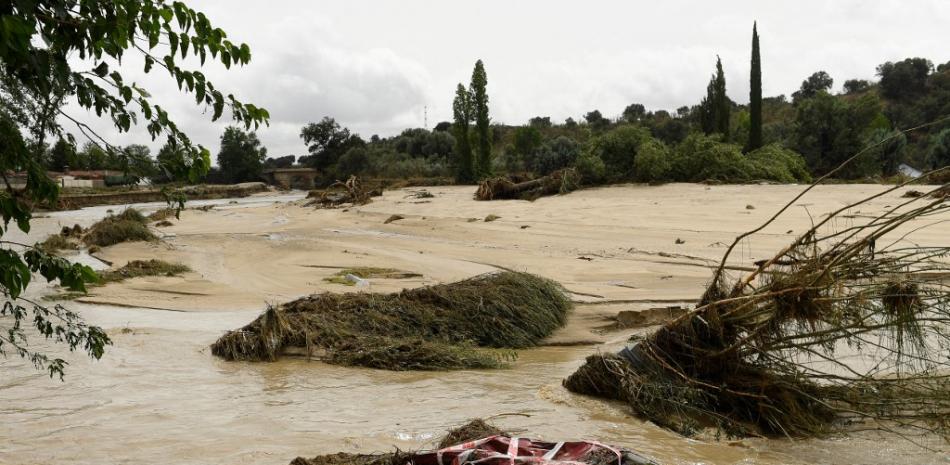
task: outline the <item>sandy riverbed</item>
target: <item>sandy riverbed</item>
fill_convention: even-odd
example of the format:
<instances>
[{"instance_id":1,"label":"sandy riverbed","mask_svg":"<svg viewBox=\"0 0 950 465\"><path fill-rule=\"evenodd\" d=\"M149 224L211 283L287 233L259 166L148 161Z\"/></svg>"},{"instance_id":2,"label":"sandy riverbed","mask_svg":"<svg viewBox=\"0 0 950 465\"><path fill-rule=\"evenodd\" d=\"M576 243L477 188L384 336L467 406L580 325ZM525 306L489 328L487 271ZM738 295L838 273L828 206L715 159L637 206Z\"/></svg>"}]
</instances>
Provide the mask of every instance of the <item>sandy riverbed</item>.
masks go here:
<instances>
[{"instance_id":1,"label":"sandy riverbed","mask_svg":"<svg viewBox=\"0 0 950 465\"><path fill-rule=\"evenodd\" d=\"M472 417L512 412L529 413L531 417L501 417L499 424L551 439L594 438L635 448L669 463L888 463L947 464L947 454L922 450L896 439L881 441L875 437L797 441L708 442L688 440L630 417L623 407L566 393L559 383L591 353L616 349L629 334L593 332L620 310L647 308L696 299L709 278L709 268L738 233L757 226L800 190L801 186L730 186L670 185L609 187L529 201L474 202L471 187L432 187L433 198L413 199L414 189L389 191L369 205L347 209L318 210L296 203L220 204L209 211L187 210L172 227L156 229L167 236L161 242L121 244L104 250L98 256L119 266L132 259L159 258L188 265L194 271L180 277L140 278L99 288L73 305L89 320L108 329L117 341L100 363L75 358L65 384L49 380L13 358L0 362L5 405L0 412L0 463L231 463L284 464L297 455L419 447L442 430ZM250 321L269 302L280 302L315 292L354 290L322 280L342 268L359 266L390 267L422 274L422 279L372 280L371 291L391 291L411 286L457 280L503 267L531 272L562 282L578 303L570 324L553 339L558 343L587 341L595 344L526 350L511 369L491 372L391 373L288 359L272 364L227 363L212 358L205 348L222 332ZM742 269L778 250L822 214L882 190L881 186L845 185L822 187L799 201L784 217L738 248L730 265ZM38 231L55 231L59 226L92 221L83 211L38 220ZM950 222L917 232L922 245L946 245ZM856 208L849 215L872 215L899 201L899 191ZM392 213L406 217L383 225ZM501 219L483 222L490 213Z\"/></svg>"}]
</instances>

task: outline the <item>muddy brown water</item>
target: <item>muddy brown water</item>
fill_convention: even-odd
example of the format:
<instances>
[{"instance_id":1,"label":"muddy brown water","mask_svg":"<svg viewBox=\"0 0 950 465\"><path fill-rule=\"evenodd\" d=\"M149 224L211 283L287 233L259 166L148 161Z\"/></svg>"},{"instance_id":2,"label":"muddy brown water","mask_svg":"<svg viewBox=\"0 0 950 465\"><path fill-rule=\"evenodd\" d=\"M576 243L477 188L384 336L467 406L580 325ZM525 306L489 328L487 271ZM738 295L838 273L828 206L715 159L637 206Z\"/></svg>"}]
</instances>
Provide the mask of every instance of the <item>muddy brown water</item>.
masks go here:
<instances>
[{"instance_id":1,"label":"muddy brown water","mask_svg":"<svg viewBox=\"0 0 950 465\"><path fill-rule=\"evenodd\" d=\"M947 452L926 451L898 438L872 435L804 441L774 440L715 441L687 439L631 417L623 406L571 394L559 385L590 353L616 349L617 343L595 347L546 347L522 352L512 368L504 370L411 373L337 367L301 359L287 359L274 363L234 363L212 358L208 347L222 332L243 325L255 317L259 311L178 312L67 303L91 322L107 329L115 343L98 363L72 354L65 383L50 378L18 358L0 359L0 464L225 464L287 464L293 457L335 452L370 452L431 446L440 433L471 418L498 415L494 423L517 434L548 439L589 438L633 448L667 463L686 464L878 463L949 464ZM34 236L57 230L60 224L91 223L107 210L99 207L38 219ZM32 296L44 292L43 286L33 286ZM927 445L942 447L937 439ZM228 205L227 199L213 203Z\"/></svg>"}]
</instances>

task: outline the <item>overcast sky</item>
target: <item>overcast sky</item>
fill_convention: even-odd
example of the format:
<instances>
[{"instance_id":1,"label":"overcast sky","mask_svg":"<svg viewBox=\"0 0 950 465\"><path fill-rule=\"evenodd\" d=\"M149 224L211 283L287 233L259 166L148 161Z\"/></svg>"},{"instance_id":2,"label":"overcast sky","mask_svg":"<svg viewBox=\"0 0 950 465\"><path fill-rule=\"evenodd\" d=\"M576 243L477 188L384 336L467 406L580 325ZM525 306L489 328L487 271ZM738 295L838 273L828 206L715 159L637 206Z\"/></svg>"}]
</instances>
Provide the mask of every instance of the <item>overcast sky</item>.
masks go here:
<instances>
[{"instance_id":1,"label":"overcast sky","mask_svg":"<svg viewBox=\"0 0 950 465\"><path fill-rule=\"evenodd\" d=\"M451 118L451 104L457 82L468 83L474 62L480 57L486 64L492 121L518 125L535 115L550 116L557 122L598 108L607 117L617 117L628 103L638 102L653 110L696 104L702 96L718 55L722 58L730 98L747 103L752 21L757 20L761 41L764 95L790 94L814 71L825 70L835 79L835 91L849 78L873 79L877 64L913 56L929 57L935 64L950 61L950 0L721 1L589 1L533 0L529 1L371 0L306 1L290 0L190 0L189 5L203 12L235 42L248 42L253 53L250 65L228 71L216 64L204 70L221 90L270 110L271 126L257 131L271 157L307 153L298 133L304 124L329 116L365 137L393 135L408 127L422 127L427 106L429 127ZM180 97L173 80L159 71L143 76L139 61L126 60L127 76L150 90L192 138L217 153L225 118L214 124L190 98ZM102 121L94 125L117 144L146 143L156 152L162 141L152 143L143 129L120 135Z\"/></svg>"}]
</instances>

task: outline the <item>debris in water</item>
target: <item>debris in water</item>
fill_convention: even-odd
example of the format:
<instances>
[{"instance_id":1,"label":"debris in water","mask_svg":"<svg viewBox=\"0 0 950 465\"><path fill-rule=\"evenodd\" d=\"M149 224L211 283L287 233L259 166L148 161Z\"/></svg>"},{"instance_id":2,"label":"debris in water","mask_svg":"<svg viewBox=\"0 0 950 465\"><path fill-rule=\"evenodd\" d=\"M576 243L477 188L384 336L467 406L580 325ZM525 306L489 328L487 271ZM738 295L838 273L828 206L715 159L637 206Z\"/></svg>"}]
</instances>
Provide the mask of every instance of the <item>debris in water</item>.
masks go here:
<instances>
[{"instance_id":1,"label":"debris in water","mask_svg":"<svg viewBox=\"0 0 950 465\"><path fill-rule=\"evenodd\" d=\"M950 246L920 246L912 236L923 227L910 228L909 221L950 211L948 203L920 196L856 225L851 219L845 235L832 222L839 214L874 199L875 195L833 212L752 271L733 279L726 276L725 267L731 251L747 237L773 222L773 218L756 230L740 236L726 252L698 306L618 354L589 355L585 364L563 382L570 391L624 401L640 416L687 436L709 426L732 436L759 435L793 437L817 436L851 428L896 431L903 437L933 434L950 438L950 360L946 356L950 342L950 285L933 276L935 270L947 271ZM896 239L883 240L887 234L903 226Z\"/></svg>"},{"instance_id":2,"label":"debris in water","mask_svg":"<svg viewBox=\"0 0 950 465\"><path fill-rule=\"evenodd\" d=\"M384 224L388 224L399 220L405 219L405 217L401 215L395 214L394 214L387 218L384 222Z\"/></svg>"},{"instance_id":3,"label":"debris in water","mask_svg":"<svg viewBox=\"0 0 950 465\"><path fill-rule=\"evenodd\" d=\"M494 214L490 214L484 218L484 222L492 222L497 220L501 218L500 216Z\"/></svg>"},{"instance_id":4,"label":"debris in water","mask_svg":"<svg viewBox=\"0 0 950 465\"><path fill-rule=\"evenodd\" d=\"M319 456L309 459L299 457L293 460L290 465L496 465L526 464L549 465L657 465L655 460L630 450L591 441L553 442L511 436L477 418L465 426L452 430L441 440L435 451L406 452L397 450L391 453L367 454L339 453Z\"/></svg>"},{"instance_id":5,"label":"debris in water","mask_svg":"<svg viewBox=\"0 0 950 465\"><path fill-rule=\"evenodd\" d=\"M539 342L565 323L571 304L562 287L555 282L526 273L506 271L474 277L460 282L430 286L389 294L359 293L315 295L270 308L244 328L228 332L211 346L213 354L228 360L275 361L286 348L301 348L312 354L316 350L325 351L324 360L330 363L397 370L431 370L498 367L515 355L510 351L488 349L516 349L536 346Z\"/></svg>"}]
</instances>

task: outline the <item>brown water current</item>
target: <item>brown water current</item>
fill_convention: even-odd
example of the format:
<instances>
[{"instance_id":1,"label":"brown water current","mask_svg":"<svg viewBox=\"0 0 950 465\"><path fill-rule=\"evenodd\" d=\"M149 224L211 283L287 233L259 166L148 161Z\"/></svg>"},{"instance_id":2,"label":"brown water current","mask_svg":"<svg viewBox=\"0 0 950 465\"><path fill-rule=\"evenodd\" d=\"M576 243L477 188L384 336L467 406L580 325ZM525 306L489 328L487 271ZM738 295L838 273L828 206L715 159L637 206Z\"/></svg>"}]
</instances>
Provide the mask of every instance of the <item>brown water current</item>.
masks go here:
<instances>
[{"instance_id":1,"label":"brown water current","mask_svg":"<svg viewBox=\"0 0 950 465\"><path fill-rule=\"evenodd\" d=\"M597 345L525 349L509 369L489 371L397 372L339 367L293 357L272 363L230 363L212 357L208 346L225 331L241 326L256 317L263 305L232 310L193 308L186 312L70 302L65 304L108 331L114 342L101 361L93 362L78 354L70 354L65 382L50 378L17 357L0 358L0 464L287 464L292 458L335 452L368 452L429 447L446 429L472 418L500 415L493 421L504 429L527 436L549 439L593 439L625 446L673 464L793 464L816 463L853 464L950 464L945 444L936 439L926 444L941 451L927 450L897 438L872 434L812 440L758 440L724 441L687 439L632 417L624 406L568 393L560 384L591 352L616 350L630 333L609 334ZM37 220L33 239L71 223L89 224L105 212L105 208L59 213ZM34 286L29 292L35 296L49 291L43 286ZM62 348L44 345L57 352Z\"/></svg>"}]
</instances>

